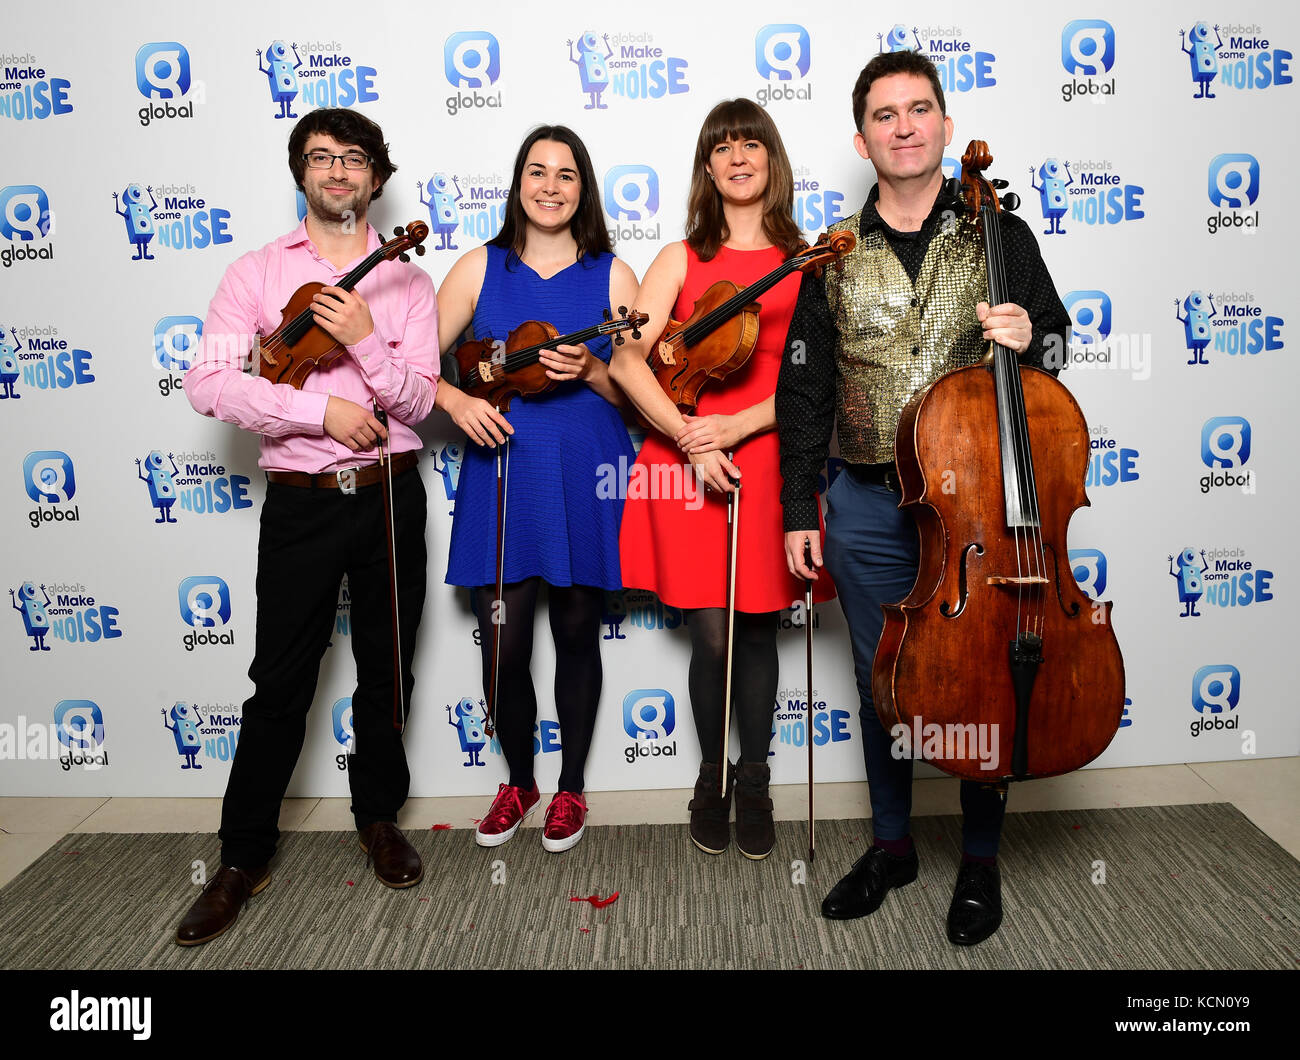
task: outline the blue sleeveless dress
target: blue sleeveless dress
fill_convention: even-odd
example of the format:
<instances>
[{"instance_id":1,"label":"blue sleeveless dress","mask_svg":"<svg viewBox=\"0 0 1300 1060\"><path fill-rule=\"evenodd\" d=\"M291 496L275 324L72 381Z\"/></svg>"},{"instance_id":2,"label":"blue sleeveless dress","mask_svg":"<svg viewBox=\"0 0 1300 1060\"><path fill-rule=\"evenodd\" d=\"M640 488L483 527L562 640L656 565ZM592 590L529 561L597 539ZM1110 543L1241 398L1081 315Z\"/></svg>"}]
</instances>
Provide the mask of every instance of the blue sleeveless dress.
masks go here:
<instances>
[{"instance_id":1,"label":"blue sleeveless dress","mask_svg":"<svg viewBox=\"0 0 1300 1060\"><path fill-rule=\"evenodd\" d=\"M506 416L516 431L509 442L504 581L510 583L537 576L554 586L585 585L613 591L622 587L618 548L622 500L610 486L622 482L636 455L619 411L583 381L567 381L544 394L514 399ZM486 271L472 324L476 339L506 339L512 329L528 319L550 322L562 335L599 323L609 305L609 277L613 255L577 262L545 281L508 250L489 245ZM469 587L495 584L496 494L496 450L467 441L456 496L446 583ZM586 343L592 354L608 364L612 352L611 339L602 337Z\"/></svg>"}]
</instances>

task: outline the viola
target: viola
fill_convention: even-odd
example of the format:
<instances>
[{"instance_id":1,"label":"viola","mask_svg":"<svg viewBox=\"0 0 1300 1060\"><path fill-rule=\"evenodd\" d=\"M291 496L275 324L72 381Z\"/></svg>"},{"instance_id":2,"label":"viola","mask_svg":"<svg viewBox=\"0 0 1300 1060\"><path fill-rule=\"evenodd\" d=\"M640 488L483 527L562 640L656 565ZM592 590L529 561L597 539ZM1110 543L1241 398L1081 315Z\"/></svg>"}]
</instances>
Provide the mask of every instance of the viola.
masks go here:
<instances>
[{"instance_id":1,"label":"viola","mask_svg":"<svg viewBox=\"0 0 1300 1060\"><path fill-rule=\"evenodd\" d=\"M1071 572L1065 543L1072 512L1088 503L1084 488L1090 439L1084 417L1068 390L1046 371L1018 364L1015 353L995 342L985 361L949 372L912 400L901 417L894 450L904 509L912 509L920 534L920 563L915 587L901 603L888 606L873 669L873 694L879 719L891 731L897 724L925 737L924 758L948 773L976 782L995 783L1056 775L1081 767L1103 751L1118 730L1124 702L1124 669L1108 602L1093 602L1081 592ZM962 198L976 218L983 239L991 306L1010 301L1002 253L998 212L1019 202L1012 194L999 203L994 186L980 175L992 160L986 143L973 140L963 159Z\"/></svg>"},{"instance_id":2,"label":"viola","mask_svg":"<svg viewBox=\"0 0 1300 1060\"><path fill-rule=\"evenodd\" d=\"M856 236L849 231L824 232L814 245L801 249L765 276L742 290L732 281L720 280L709 287L695 303L686 321L670 320L646 360L663 390L682 412L692 412L696 407L700 390L711 379L722 379L746 363L757 342L760 306L755 300L795 271L819 272L826 264L848 254L856 244Z\"/></svg>"},{"instance_id":3,"label":"viola","mask_svg":"<svg viewBox=\"0 0 1300 1060\"><path fill-rule=\"evenodd\" d=\"M315 320L312 310L313 297L326 285L312 280L298 288L282 311L281 325L265 339L259 336L254 348L259 357L260 374L275 383L285 383L299 390L311 372L330 363L345 352L345 347ZM413 248L420 257L426 249L422 244L428 234L428 224L416 220L403 228L395 228L395 238L385 243L370 254L334 286L350 291L381 262L398 258L405 262L411 260L405 252Z\"/></svg>"},{"instance_id":4,"label":"viola","mask_svg":"<svg viewBox=\"0 0 1300 1060\"><path fill-rule=\"evenodd\" d=\"M640 339L640 329L649 319L646 314L628 310L620 305L617 320L606 309L604 322L561 336L553 325L539 321L526 321L511 331L505 340L471 340L458 347L452 358L444 358L444 379L471 396L481 398L503 411L508 411L513 395L528 396L545 392L557 385L547 374L547 368L540 360L541 353L560 345L579 345L600 336L612 335L615 346L624 343L623 331L631 331L633 339Z\"/></svg>"}]
</instances>

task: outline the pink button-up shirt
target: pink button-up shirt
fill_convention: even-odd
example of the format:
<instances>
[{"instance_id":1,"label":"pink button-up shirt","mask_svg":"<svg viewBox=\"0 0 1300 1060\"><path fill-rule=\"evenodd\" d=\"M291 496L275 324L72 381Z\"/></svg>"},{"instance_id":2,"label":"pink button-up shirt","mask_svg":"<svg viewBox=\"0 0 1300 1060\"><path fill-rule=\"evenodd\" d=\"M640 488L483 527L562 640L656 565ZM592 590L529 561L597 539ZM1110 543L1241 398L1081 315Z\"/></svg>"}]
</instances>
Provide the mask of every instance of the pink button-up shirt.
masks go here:
<instances>
[{"instance_id":1,"label":"pink button-up shirt","mask_svg":"<svg viewBox=\"0 0 1300 1060\"><path fill-rule=\"evenodd\" d=\"M370 410L373 397L389 414L390 443L393 454L421 448L421 440L410 427L424 419L433 407L438 377L437 301L431 278L415 265L394 261L380 262L355 287L370 309L375 331L330 364L311 373L300 390L241 370L256 334L268 335L280 325L282 310L297 289L311 280L333 286L362 259L339 269L318 254L303 224L291 233L239 258L228 268L210 304L199 348L183 381L186 394L196 411L261 434L259 465L265 469L321 473L377 461L377 450L355 453L323 432L323 418L329 396L346 398ZM367 255L382 244L374 228L368 227Z\"/></svg>"}]
</instances>

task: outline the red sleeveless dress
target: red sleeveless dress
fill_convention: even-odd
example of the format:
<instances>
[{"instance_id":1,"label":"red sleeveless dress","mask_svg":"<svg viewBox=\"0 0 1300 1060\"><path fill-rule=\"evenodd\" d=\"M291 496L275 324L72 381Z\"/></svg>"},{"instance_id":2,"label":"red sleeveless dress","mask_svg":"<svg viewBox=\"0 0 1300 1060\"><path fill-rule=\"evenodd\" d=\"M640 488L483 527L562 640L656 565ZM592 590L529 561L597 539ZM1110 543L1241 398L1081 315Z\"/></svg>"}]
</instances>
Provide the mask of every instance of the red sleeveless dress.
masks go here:
<instances>
[{"instance_id":1,"label":"red sleeveless dress","mask_svg":"<svg viewBox=\"0 0 1300 1060\"><path fill-rule=\"evenodd\" d=\"M726 499L692 484L692 496L665 496L653 484L682 481L667 472L689 462L672 441L651 428L630 475L620 534L620 557L624 587L653 590L665 604L680 608L726 607L726 559L729 534ZM789 574L785 558L778 434L775 429L748 438L737 447L733 461L741 471L735 607L742 612L764 613L788 608L804 597L803 581ZM759 298L761 306L758 342L746 364L722 381L710 380L701 390L697 415L731 414L760 403L775 392L788 329L802 278L797 271ZM703 291L719 280L728 279L742 288L768 274L785 260L777 248L743 252L723 247L712 261L702 263L688 245L686 279L672 313L673 320L685 320ZM824 569L814 586L814 599L821 602L834 597L834 588Z\"/></svg>"}]
</instances>

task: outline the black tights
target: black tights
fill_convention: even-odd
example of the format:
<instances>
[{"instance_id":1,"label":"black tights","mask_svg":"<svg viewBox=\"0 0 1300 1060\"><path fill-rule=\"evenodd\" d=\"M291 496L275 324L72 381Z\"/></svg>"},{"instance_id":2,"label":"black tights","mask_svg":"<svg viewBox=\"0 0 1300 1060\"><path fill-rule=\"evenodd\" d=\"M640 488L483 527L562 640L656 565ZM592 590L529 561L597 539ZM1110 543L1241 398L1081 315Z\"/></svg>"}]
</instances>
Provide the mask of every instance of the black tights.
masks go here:
<instances>
[{"instance_id":1,"label":"black tights","mask_svg":"<svg viewBox=\"0 0 1300 1060\"><path fill-rule=\"evenodd\" d=\"M556 651L555 704L561 729L562 761L558 790L580 793L584 790L584 768L593 733L602 684L599 631L603 607L603 589L577 585L568 587L549 586L549 618ZM537 702L530 671L535 613L541 578L535 577L504 586L500 631L500 675L495 716L498 738L510 771L509 785L531 790L534 780L533 728L536 722ZM483 655L483 679L485 695L490 682L495 585L474 589Z\"/></svg>"},{"instance_id":2,"label":"black tights","mask_svg":"<svg viewBox=\"0 0 1300 1060\"><path fill-rule=\"evenodd\" d=\"M777 635L779 614L735 612L732 682L732 711L738 722L742 758L749 764L767 764L778 676ZM691 702L703 761L721 763L722 729L725 670L726 609L720 607L688 610L687 615L693 648L688 677Z\"/></svg>"}]
</instances>

